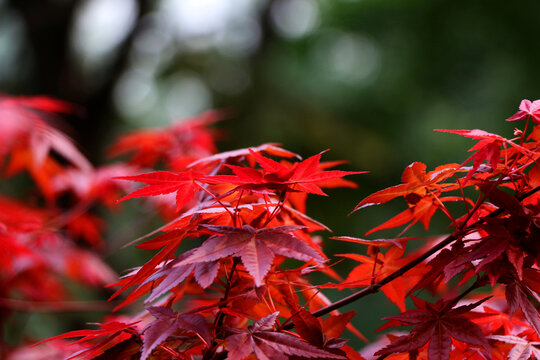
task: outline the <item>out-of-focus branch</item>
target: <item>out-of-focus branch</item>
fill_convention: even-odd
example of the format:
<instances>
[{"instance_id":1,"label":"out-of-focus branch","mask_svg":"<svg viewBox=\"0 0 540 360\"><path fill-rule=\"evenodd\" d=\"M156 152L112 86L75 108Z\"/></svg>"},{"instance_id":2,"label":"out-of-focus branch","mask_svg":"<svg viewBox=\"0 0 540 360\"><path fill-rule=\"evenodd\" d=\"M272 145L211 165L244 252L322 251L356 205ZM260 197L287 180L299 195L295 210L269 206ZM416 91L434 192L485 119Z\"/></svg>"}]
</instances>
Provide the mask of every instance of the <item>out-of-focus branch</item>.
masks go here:
<instances>
[{"instance_id":1,"label":"out-of-focus branch","mask_svg":"<svg viewBox=\"0 0 540 360\"><path fill-rule=\"evenodd\" d=\"M26 312L75 312L86 311L90 312L99 311L111 311L114 306L113 303L102 301L33 301L5 298L0 298L0 308Z\"/></svg>"}]
</instances>

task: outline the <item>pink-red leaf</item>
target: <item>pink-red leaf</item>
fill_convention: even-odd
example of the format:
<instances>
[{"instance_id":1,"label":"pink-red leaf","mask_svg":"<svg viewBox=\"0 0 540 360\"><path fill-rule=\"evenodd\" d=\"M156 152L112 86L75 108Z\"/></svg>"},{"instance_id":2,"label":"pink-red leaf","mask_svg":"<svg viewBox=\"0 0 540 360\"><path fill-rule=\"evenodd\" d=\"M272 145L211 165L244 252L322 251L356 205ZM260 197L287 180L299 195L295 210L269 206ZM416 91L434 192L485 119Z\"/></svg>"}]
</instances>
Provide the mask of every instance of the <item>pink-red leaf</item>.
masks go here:
<instances>
[{"instance_id":1,"label":"pink-red leaf","mask_svg":"<svg viewBox=\"0 0 540 360\"><path fill-rule=\"evenodd\" d=\"M169 308L163 307L149 307L147 309L156 319L145 327L143 331L144 336L141 354L141 360L146 360L152 351L154 349L166 340L170 336L179 330L186 330L195 333L199 339L203 340L206 346L210 345L211 339L210 331L208 325L202 316L198 314L179 314Z\"/></svg>"},{"instance_id":2,"label":"pink-red leaf","mask_svg":"<svg viewBox=\"0 0 540 360\"><path fill-rule=\"evenodd\" d=\"M211 261L230 256L239 256L243 264L254 279L257 286L262 285L262 281L272 265L275 254L303 261L315 261L322 264L325 260L317 251L301 240L288 233L305 227L295 225L256 229L246 224L241 228L227 226L205 225L203 227L219 234L211 237L207 240L188 257L178 264L181 265Z\"/></svg>"},{"instance_id":3,"label":"pink-red leaf","mask_svg":"<svg viewBox=\"0 0 540 360\"><path fill-rule=\"evenodd\" d=\"M178 210L188 203L194 196L194 195L200 188L196 181L203 177L203 174L192 170L189 170L182 173L175 173L164 171L160 171L133 176L116 177L117 179L141 182L148 184L148 185L129 194L118 200L120 202L131 198L153 196L167 194L176 192L176 208Z\"/></svg>"},{"instance_id":4,"label":"pink-red leaf","mask_svg":"<svg viewBox=\"0 0 540 360\"><path fill-rule=\"evenodd\" d=\"M288 359L288 355L303 358L332 359L346 359L344 356L333 354L309 344L293 336L287 334L271 331L273 325L277 317L278 313L276 312L261 319L255 322L248 331L240 330L236 330L236 334L227 337L226 341L228 345L228 360L242 360L254 352L258 359L279 360L284 359Z\"/></svg>"},{"instance_id":5,"label":"pink-red leaf","mask_svg":"<svg viewBox=\"0 0 540 360\"><path fill-rule=\"evenodd\" d=\"M532 118L535 123L540 124L540 100L536 100L532 102L529 100L525 99L520 102L519 111L511 117L506 120L509 121L513 121L525 119L529 116Z\"/></svg>"}]
</instances>

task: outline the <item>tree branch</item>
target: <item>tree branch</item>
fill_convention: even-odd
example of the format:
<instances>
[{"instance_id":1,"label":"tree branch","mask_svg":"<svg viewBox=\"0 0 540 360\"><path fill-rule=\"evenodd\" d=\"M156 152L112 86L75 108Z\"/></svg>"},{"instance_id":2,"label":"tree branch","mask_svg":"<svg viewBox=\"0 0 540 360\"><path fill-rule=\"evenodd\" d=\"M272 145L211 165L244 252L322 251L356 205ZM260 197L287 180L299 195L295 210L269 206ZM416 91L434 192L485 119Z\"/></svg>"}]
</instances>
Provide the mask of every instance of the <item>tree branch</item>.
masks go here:
<instances>
[{"instance_id":1,"label":"tree branch","mask_svg":"<svg viewBox=\"0 0 540 360\"><path fill-rule=\"evenodd\" d=\"M381 287L401 276L425 260L456 240L457 240L459 236L455 234L451 234L427 251L392 273L378 282L367 287L353 294L335 302L312 313L316 317L320 317L360 299L370 294L377 293ZM539 186L523 194L518 199L520 201L540 191L540 186ZM488 215L488 217L494 217L500 215L505 209L499 208ZM294 326L293 322L283 327L284 330L291 330ZM479 220L469 226L468 228L472 228L480 224L483 220Z\"/></svg>"},{"instance_id":2,"label":"tree branch","mask_svg":"<svg viewBox=\"0 0 540 360\"><path fill-rule=\"evenodd\" d=\"M90 312L99 311L110 311L114 307L113 303L102 301L33 301L5 298L0 298L0 308L4 308L12 310L27 312L75 312L86 311Z\"/></svg>"}]
</instances>

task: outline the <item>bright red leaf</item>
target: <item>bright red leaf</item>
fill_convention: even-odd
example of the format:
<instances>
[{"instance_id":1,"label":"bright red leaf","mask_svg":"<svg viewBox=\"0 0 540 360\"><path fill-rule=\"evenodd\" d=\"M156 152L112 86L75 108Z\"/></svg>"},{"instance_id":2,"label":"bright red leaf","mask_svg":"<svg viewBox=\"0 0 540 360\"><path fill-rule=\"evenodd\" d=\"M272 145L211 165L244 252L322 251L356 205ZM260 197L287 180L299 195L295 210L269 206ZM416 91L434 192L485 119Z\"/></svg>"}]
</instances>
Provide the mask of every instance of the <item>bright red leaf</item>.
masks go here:
<instances>
[{"instance_id":1,"label":"bright red leaf","mask_svg":"<svg viewBox=\"0 0 540 360\"><path fill-rule=\"evenodd\" d=\"M192 170L188 170L182 173L174 173L165 171L161 171L133 176L115 177L117 179L142 182L148 185L118 200L118 202L133 198L153 196L167 194L176 192L176 209L179 210L189 202L200 189L200 185L196 183L203 177L203 174Z\"/></svg>"}]
</instances>

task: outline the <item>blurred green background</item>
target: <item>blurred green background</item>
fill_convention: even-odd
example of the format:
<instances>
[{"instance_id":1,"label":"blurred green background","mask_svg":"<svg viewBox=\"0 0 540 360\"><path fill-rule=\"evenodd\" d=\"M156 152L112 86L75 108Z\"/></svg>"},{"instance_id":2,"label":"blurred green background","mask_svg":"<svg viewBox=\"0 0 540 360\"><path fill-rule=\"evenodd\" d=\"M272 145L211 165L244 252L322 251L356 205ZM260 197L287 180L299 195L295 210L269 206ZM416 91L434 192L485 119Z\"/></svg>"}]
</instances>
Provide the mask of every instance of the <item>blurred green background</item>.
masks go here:
<instances>
[{"instance_id":1,"label":"blurred green background","mask_svg":"<svg viewBox=\"0 0 540 360\"><path fill-rule=\"evenodd\" d=\"M263 142L277 142L306 157L329 148L325 160L348 160L345 170L370 170L370 174L354 177L360 188L329 191L330 198L310 199L308 214L333 228L335 235L360 236L406 206L398 200L378 209L368 209L346 216L362 198L381 188L397 184L404 168L413 161L425 162L429 169L447 162L463 162L473 141L455 135L436 133L432 129L484 129L511 138L513 125L503 121L517 110L520 100L540 98L540 32L539 27L540 1L340 0L84 0L0 0L0 91L9 94L45 94L76 103L86 110L84 115L70 119L71 134L95 165L105 163L104 149L120 133L142 127L167 125L175 119L191 116L209 108L230 108L234 115L218 125L225 133L220 150L259 145ZM110 261L117 270L142 263L132 250L119 250L120 243L142 235L130 227L132 213L122 218L116 214L110 235ZM373 296L346 308L357 310L356 324L368 337L381 323L380 318L398 311L381 296ZM54 314L28 320L25 331L31 333L39 322L39 336L49 336L70 328ZM329 240L327 249L330 254L361 250ZM443 218L436 218L431 233L445 232ZM339 270L345 276L352 264L341 264ZM425 234L420 227L412 233ZM394 237L398 230L386 234Z\"/></svg>"}]
</instances>

